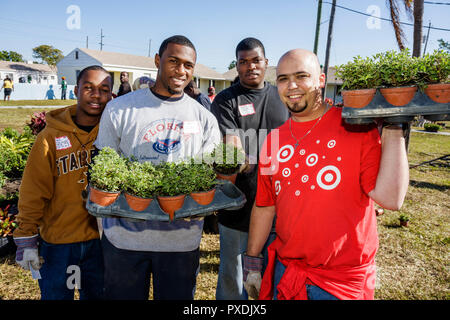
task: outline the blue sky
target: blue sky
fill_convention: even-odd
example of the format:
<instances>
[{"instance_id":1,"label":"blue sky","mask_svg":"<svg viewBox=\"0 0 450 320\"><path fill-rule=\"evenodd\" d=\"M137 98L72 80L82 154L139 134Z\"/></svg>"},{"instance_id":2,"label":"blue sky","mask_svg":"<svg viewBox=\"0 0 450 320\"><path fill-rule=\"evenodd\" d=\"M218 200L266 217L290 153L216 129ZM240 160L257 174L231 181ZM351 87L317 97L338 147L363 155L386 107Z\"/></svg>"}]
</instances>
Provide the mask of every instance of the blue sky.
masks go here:
<instances>
[{"instance_id":1,"label":"blue sky","mask_svg":"<svg viewBox=\"0 0 450 320\"><path fill-rule=\"evenodd\" d=\"M67 54L77 47L85 47L88 36L90 49L100 49L100 28L105 35L103 50L148 56L150 38L152 58L164 39L175 34L182 34L191 39L198 50L198 62L225 73L229 64L234 58L235 47L239 41L248 36L256 37L264 43L269 64L275 65L282 54L293 48L313 49L317 11L317 0L307 0L247 1L239 0L201 1L154 1L118 0L102 1L83 0L35 1L24 0L20 1L1 1L0 22L0 50L11 50L22 54L26 60L32 60L32 48L42 44L52 45ZM336 12L330 58L330 65L345 63L357 55L365 56L397 48L392 26L386 21L381 21L378 28L367 28L367 17L336 7ZM450 5L425 4L423 23L427 27L430 20L433 27L450 29ZM338 5L362 12L367 12L369 6L377 6L382 18L389 18L385 0L337 0ZM332 0L324 0L322 12L318 54L320 61L324 63L330 10ZM440 38L450 42L450 32L431 29L426 52L436 49ZM67 28L67 20L75 22L66 11L70 5L76 5L80 10L79 28ZM413 27L405 25L406 45L411 49L413 42ZM405 14L400 21L414 23ZM431 2L450 3L448 0L436 0Z\"/></svg>"}]
</instances>

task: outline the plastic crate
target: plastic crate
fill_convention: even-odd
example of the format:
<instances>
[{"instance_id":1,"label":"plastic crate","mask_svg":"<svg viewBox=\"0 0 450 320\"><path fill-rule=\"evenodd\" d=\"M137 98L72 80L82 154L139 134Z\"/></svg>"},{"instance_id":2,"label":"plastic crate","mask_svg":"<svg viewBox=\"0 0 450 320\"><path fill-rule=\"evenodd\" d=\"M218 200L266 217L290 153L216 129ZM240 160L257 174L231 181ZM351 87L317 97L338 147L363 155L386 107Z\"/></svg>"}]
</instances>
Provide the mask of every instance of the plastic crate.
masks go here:
<instances>
[{"instance_id":1,"label":"plastic crate","mask_svg":"<svg viewBox=\"0 0 450 320\"><path fill-rule=\"evenodd\" d=\"M202 217L210 215L215 211L222 209L234 210L243 207L246 202L246 197L235 185L228 181L221 181L217 186L213 201L209 205L203 206L194 201L191 196L187 195L182 208L176 211L174 215L174 220L178 219L182 219L190 217ZM106 207L100 206L90 201L89 196L86 205L88 212L95 217L113 217L128 218L134 220L147 220L170 221L168 214L162 211L156 197L145 210L138 212L131 209L126 201L124 194L122 192L116 201L112 204Z\"/></svg>"},{"instance_id":2,"label":"plastic crate","mask_svg":"<svg viewBox=\"0 0 450 320\"><path fill-rule=\"evenodd\" d=\"M405 123L413 120L415 116L422 115L428 120L435 121L443 121L450 120L450 103L437 103L430 99L426 94L419 91L416 92L414 97L408 104L399 107L389 104L382 95L378 89L370 104L362 108L353 108L344 106L342 112L342 118L349 124L370 124L376 119L381 118L391 123Z\"/></svg>"}]
</instances>

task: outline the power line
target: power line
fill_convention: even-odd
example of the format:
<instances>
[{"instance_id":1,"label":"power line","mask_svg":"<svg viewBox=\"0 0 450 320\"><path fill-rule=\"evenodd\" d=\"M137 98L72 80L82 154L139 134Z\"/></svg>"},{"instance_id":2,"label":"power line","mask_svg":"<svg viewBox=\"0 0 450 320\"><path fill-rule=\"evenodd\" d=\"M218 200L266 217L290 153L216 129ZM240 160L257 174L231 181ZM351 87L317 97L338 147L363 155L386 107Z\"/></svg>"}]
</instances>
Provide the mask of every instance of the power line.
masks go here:
<instances>
[{"instance_id":1,"label":"power line","mask_svg":"<svg viewBox=\"0 0 450 320\"><path fill-rule=\"evenodd\" d=\"M366 16L374 18L378 18L378 19L390 22L392 22L392 20L390 19L380 17L376 17L372 15L365 13L352 9L338 5L336 4L335 6L342 9L355 13ZM430 27L430 29L444 31L450 31L450 29L440 28L434 27ZM414 24L410 23L402 22L398 22L401 24L402 24L410 26L414 26ZM324 3L332 5L332 3L323 1L325 2L322 3ZM427 28L429 27L424 27L423 25L423 28Z\"/></svg>"},{"instance_id":2,"label":"power line","mask_svg":"<svg viewBox=\"0 0 450 320\"><path fill-rule=\"evenodd\" d=\"M428 1L424 1L424 4L428 4L439 5L450 5L450 3L434 2Z\"/></svg>"}]
</instances>

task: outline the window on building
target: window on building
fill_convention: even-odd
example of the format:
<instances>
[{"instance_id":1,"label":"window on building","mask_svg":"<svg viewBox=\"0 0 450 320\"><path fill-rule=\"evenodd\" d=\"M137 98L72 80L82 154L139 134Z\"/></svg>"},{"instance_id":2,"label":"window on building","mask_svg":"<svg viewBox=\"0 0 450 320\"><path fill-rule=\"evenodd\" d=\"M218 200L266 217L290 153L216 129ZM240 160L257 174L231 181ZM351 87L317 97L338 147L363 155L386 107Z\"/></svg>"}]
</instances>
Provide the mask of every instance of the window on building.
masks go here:
<instances>
[{"instance_id":1,"label":"window on building","mask_svg":"<svg viewBox=\"0 0 450 320\"><path fill-rule=\"evenodd\" d=\"M79 53L77 50L75 53L75 59L77 59L78 61L79 57Z\"/></svg>"},{"instance_id":2,"label":"window on building","mask_svg":"<svg viewBox=\"0 0 450 320\"><path fill-rule=\"evenodd\" d=\"M54 80L55 78L55 76L51 76L51 80Z\"/></svg>"}]
</instances>

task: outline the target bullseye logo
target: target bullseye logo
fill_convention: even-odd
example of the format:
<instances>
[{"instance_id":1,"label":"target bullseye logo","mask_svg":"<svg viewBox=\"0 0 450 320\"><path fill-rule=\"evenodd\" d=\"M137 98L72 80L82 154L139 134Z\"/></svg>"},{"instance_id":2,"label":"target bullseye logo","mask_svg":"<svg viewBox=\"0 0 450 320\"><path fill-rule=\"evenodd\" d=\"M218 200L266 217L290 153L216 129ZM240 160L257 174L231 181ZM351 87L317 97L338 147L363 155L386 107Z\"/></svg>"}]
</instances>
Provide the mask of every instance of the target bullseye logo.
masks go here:
<instances>
[{"instance_id":1,"label":"target bullseye logo","mask_svg":"<svg viewBox=\"0 0 450 320\"><path fill-rule=\"evenodd\" d=\"M304 183L306 183L309 179L308 175L304 175L303 177L302 175L301 181Z\"/></svg>"},{"instance_id":2,"label":"target bullseye logo","mask_svg":"<svg viewBox=\"0 0 450 320\"><path fill-rule=\"evenodd\" d=\"M312 167L310 166L314 166L318 161L318 155L316 154L313 154L309 155L306 159L306 165Z\"/></svg>"},{"instance_id":3,"label":"target bullseye logo","mask_svg":"<svg viewBox=\"0 0 450 320\"><path fill-rule=\"evenodd\" d=\"M323 168L318 172L316 180L318 185L323 189L326 190L331 190L336 188L339 184L341 180L341 174L338 168L330 165Z\"/></svg>"},{"instance_id":4,"label":"target bullseye logo","mask_svg":"<svg viewBox=\"0 0 450 320\"><path fill-rule=\"evenodd\" d=\"M283 178L284 177L289 177L291 173L291 170L288 168L284 168L282 171Z\"/></svg>"},{"instance_id":5,"label":"target bullseye logo","mask_svg":"<svg viewBox=\"0 0 450 320\"><path fill-rule=\"evenodd\" d=\"M280 181L276 180L274 186L275 184L275 193L278 197L279 192L280 194L281 189L281 185Z\"/></svg>"},{"instance_id":6,"label":"target bullseye logo","mask_svg":"<svg viewBox=\"0 0 450 320\"><path fill-rule=\"evenodd\" d=\"M335 147L336 143L336 141L334 140L330 140L327 145L328 149L329 147L330 149Z\"/></svg>"},{"instance_id":7,"label":"target bullseye logo","mask_svg":"<svg viewBox=\"0 0 450 320\"><path fill-rule=\"evenodd\" d=\"M301 149L299 153L301 155L305 155L306 152L305 149Z\"/></svg>"},{"instance_id":8,"label":"target bullseye logo","mask_svg":"<svg viewBox=\"0 0 450 320\"><path fill-rule=\"evenodd\" d=\"M285 145L278 151L277 156L277 160L280 162L286 162L290 160L294 154L294 147L291 145Z\"/></svg>"}]
</instances>

